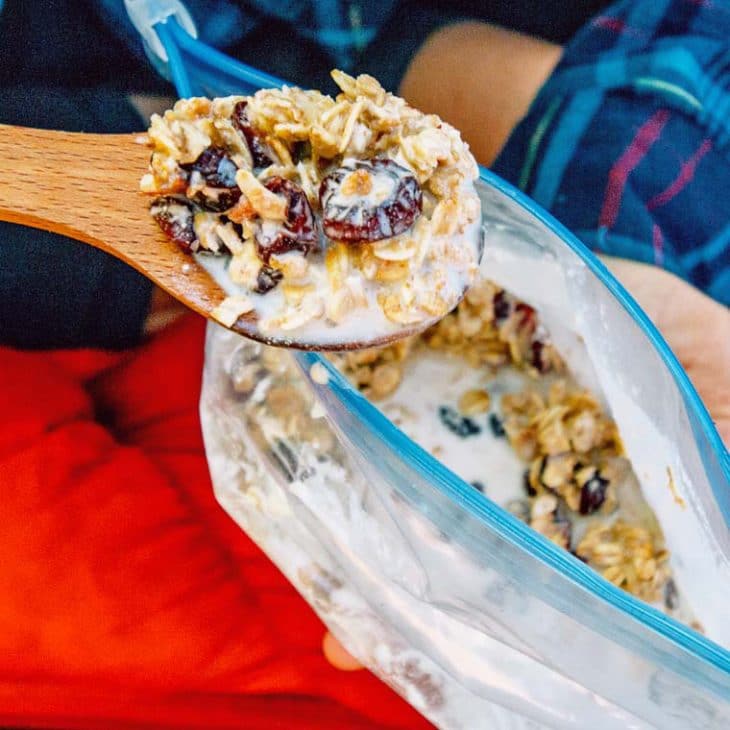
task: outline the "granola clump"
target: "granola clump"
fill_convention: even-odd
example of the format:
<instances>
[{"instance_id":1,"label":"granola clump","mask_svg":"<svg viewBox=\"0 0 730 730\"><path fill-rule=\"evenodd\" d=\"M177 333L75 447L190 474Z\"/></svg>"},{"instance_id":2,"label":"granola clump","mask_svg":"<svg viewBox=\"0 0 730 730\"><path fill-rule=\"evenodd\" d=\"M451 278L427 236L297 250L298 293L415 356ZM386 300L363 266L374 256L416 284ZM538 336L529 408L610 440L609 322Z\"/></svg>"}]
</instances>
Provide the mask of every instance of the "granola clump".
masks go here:
<instances>
[{"instance_id":1,"label":"granola clump","mask_svg":"<svg viewBox=\"0 0 730 730\"><path fill-rule=\"evenodd\" d=\"M479 172L473 157L457 131L436 116L423 114L383 89L373 77L332 72L341 92L336 98L293 87L260 90L252 96L182 99L163 115L152 115L148 136L153 150L148 173L141 180L141 191L155 195L150 211L166 235L190 253L202 252L230 256L228 275L251 300L260 331L295 330L319 320L331 326L364 309L377 311L392 327L424 323L449 313L477 273L481 220L480 202L472 184Z\"/></svg>"},{"instance_id":2,"label":"granola clump","mask_svg":"<svg viewBox=\"0 0 730 730\"><path fill-rule=\"evenodd\" d=\"M587 562L612 583L646 601L653 602L659 600L670 576L668 564L668 553L661 543L645 527L628 524L622 520L617 520L611 524L596 523L590 526L576 547L576 554Z\"/></svg>"}]
</instances>

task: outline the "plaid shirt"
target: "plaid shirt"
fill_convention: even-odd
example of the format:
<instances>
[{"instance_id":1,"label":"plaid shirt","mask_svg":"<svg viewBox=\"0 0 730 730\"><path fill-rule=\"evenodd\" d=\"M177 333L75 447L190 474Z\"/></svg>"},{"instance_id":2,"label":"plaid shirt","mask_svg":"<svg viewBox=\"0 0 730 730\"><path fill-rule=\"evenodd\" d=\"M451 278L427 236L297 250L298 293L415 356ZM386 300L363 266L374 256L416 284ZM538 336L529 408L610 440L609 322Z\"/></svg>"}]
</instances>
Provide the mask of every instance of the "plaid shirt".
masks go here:
<instances>
[{"instance_id":1,"label":"plaid shirt","mask_svg":"<svg viewBox=\"0 0 730 730\"><path fill-rule=\"evenodd\" d=\"M596 251L657 264L677 273L725 304L730 304L730 8L729 0L623 0L592 20L567 47L564 57L497 160L494 170L519 186Z\"/></svg>"},{"instance_id":2,"label":"plaid shirt","mask_svg":"<svg viewBox=\"0 0 730 730\"><path fill-rule=\"evenodd\" d=\"M261 22L272 18L288 23L300 36L314 41L329 54L334 65L347 70L353 68L361 51L373 40L397 4L396 0L183 0L197 26L200 39L208 44L219 47L232 46L254 30ZM126 13L123 0L101 0L100 4L108 26L123 37L128 46L143 54L141 42Z\"/></svg>"}]
</instances>

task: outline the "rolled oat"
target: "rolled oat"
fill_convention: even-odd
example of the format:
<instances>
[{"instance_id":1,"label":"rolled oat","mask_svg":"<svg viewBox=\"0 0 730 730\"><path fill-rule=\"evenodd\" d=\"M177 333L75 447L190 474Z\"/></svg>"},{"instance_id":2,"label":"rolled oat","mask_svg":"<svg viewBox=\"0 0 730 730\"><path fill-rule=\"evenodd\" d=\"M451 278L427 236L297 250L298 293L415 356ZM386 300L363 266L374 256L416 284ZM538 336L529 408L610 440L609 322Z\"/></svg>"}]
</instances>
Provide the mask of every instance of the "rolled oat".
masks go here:
<instances>
[{"instance_id":1,"label":"rolled oat","mask_svg":"<svg viewBox=\"0 0 730 730\"><path fill-rule=\"evenodd\" d=\"M359 324L364 342L374 327L397 328L435 320L453 308L476 276L481 232L480 203L473 186L478 169L459 133L434 115L425 115L383 89L374 78L334 72L333 77L342 91L335 99L317 92L288 87L261 90L252 96L182 99L163 115L153 115L147 137L154 152L140 188L155 196L150 211L164 232L187 252L230 256L229 280L252 300L260 329L293 331L320 323L329 329L351 320ZM361 315L377 311L380 321Z\"/></svg>"}]
</instances>

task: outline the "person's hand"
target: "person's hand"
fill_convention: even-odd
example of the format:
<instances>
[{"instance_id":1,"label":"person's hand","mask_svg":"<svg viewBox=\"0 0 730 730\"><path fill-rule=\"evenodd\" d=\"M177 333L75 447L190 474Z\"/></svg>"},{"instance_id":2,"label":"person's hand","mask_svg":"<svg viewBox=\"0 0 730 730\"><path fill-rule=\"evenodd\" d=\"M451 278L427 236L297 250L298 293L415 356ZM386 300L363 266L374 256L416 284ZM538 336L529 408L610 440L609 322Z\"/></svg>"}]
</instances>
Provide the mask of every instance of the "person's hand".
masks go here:
<instances>
[{"instance_id":1,"label":"person's hand","mask_svg":"<svg viewBox=\"0 0 730 730\"><path fill-rule=\"evenodd\" d=\"M335 668L344 671L354 671L364 668L362 664L346 650L343 646L334 636L331 632L327 631L324 636L322 644L323 653L327 661Z\"/></svg>"},{"instance_id":2,"label":"person's hand","mask_svg":"<svg viewBox=\"0 0 730 730\"><path fill-rule=\"evenodd\" d=\"M683 366L708 409L726 445L730 442L730 310L702 293L686 282L671 273L653 266L611 257L603 257L604 262L638 302L663 335Z\"/></svg>"}]
</instances>

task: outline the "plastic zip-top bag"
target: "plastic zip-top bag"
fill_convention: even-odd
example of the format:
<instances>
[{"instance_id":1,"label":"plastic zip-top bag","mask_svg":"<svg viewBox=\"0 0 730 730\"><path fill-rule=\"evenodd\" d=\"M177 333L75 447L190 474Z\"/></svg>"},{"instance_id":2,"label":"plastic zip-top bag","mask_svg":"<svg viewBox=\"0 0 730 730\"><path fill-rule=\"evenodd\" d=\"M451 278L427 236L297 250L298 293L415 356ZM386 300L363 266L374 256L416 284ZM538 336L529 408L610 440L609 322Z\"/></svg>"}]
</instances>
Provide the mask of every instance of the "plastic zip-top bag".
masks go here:
<instances>
[{"instance_id":1,"label":"plastic zip-top bag","mask_svg":"<svg viewBox=\"0 0 730 730\"><path fill-rule=\"evenodd\" d=\"M534 336L527 354L553 353L565 366L536 379L508 362L496 370L476 367L454 344L468 327L467 309L452 316L443 327L464 328L453 337L443 329L403 349L355 360L271 349L210 325L200 412L211 473L219 502L281 569L347 649L441 728L729 728L730 724L730 631L727 620L730 597L730 458L688 378L647 317L591 253L531 201L485 170L479 184L486 238L482 316L501 323L481 352L488 358L520 349L520 325L529 319ZM156 26L168 54L167 69L182 93L249 93L257 84L246 68L196 42L173 22ZM573 429L572 444L599 429L611 446L599 469L582 463L574 453L569 468L586 476L581 483L562 483L553 442L563 427ZM474 389L483 393L484 405L466 416L456 402ZM377 391L386 373L392 382L387 393ZM478 308L479 291L464 307Z\"/></svg>"}]
</instances>

